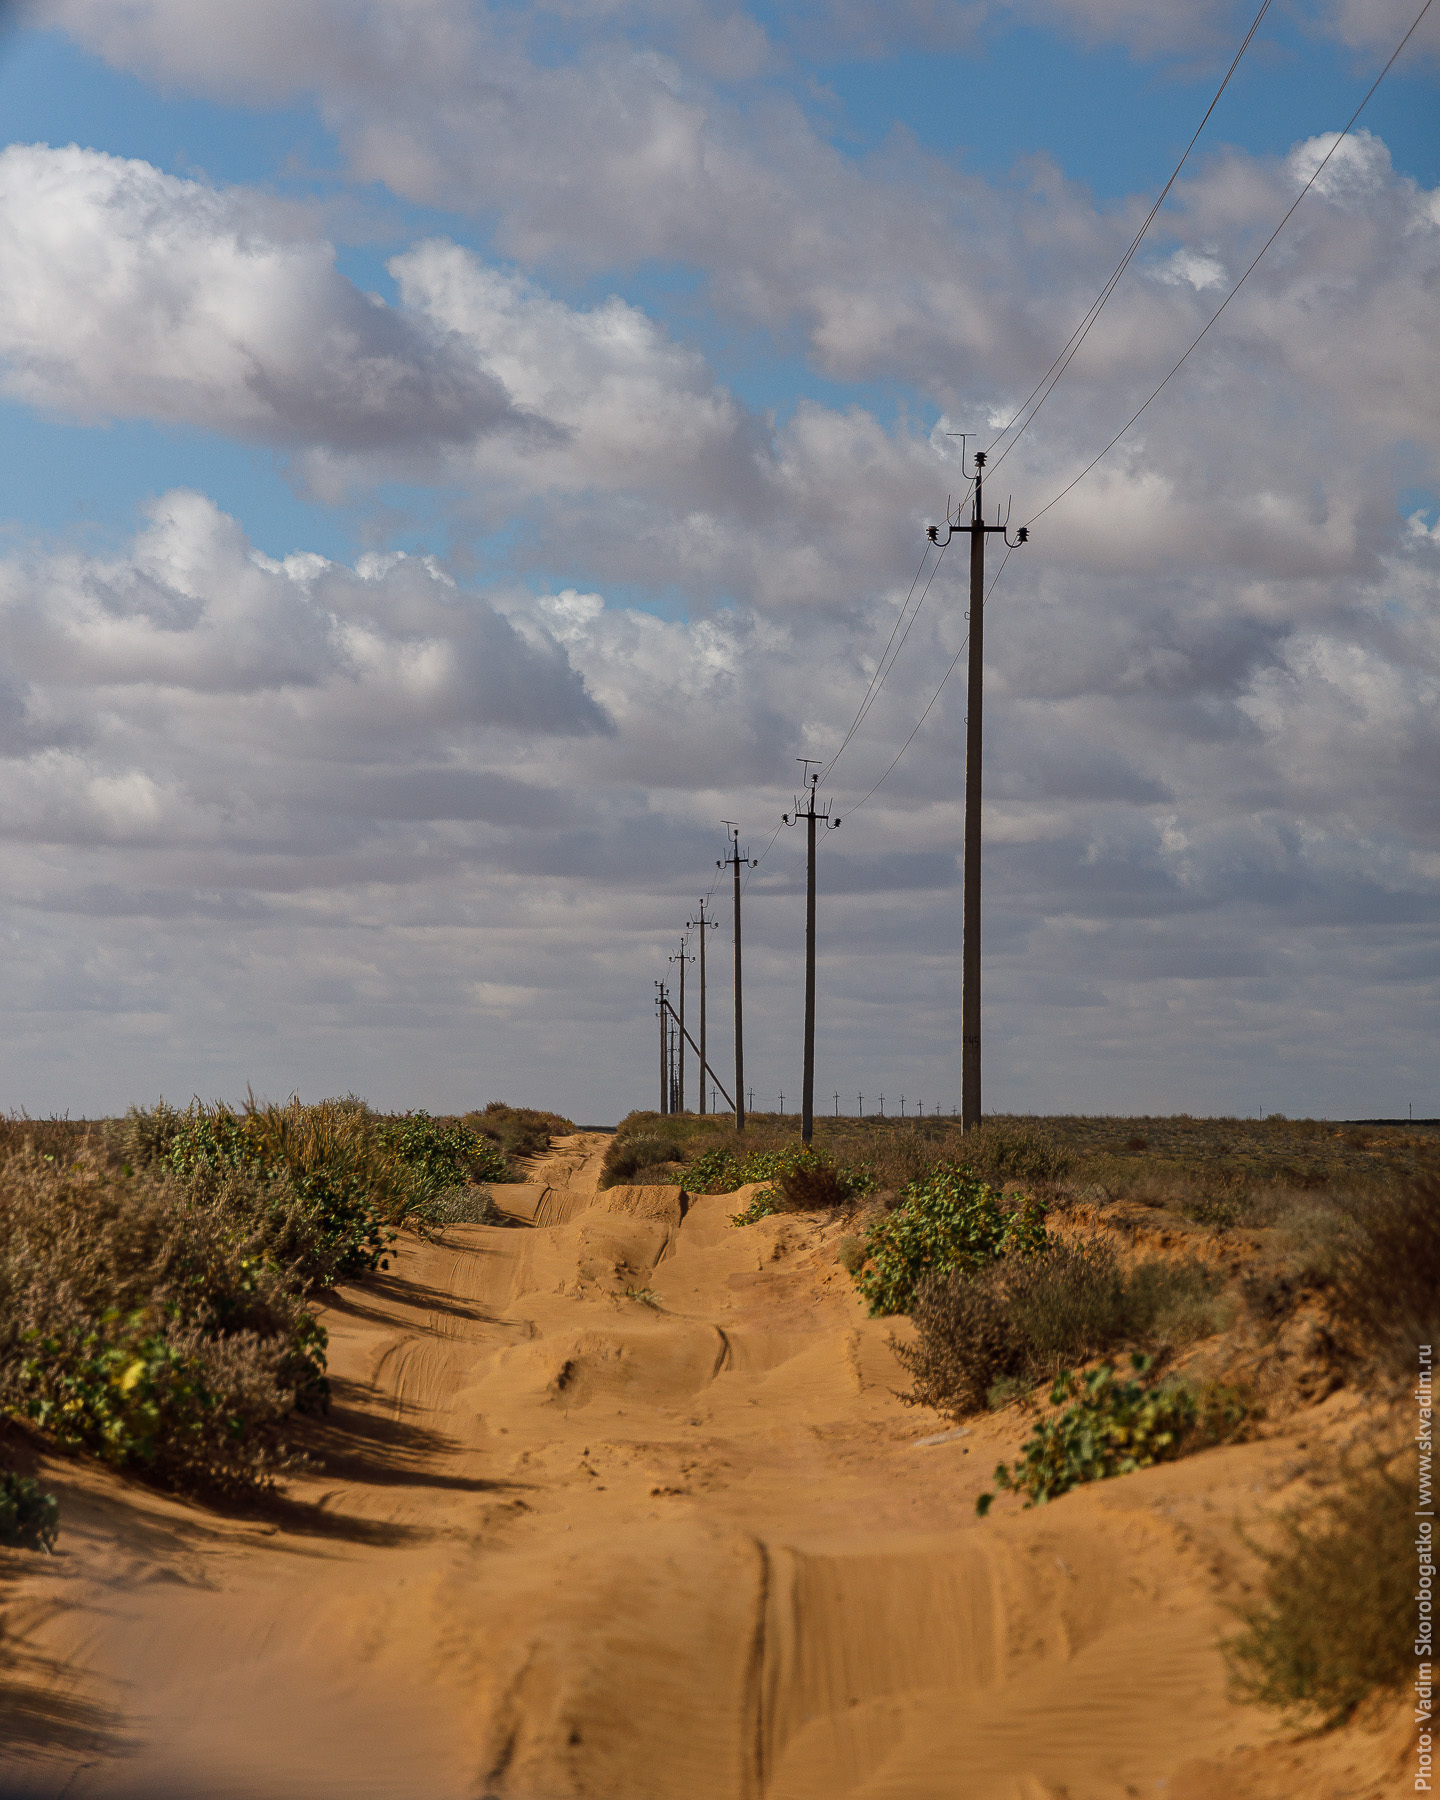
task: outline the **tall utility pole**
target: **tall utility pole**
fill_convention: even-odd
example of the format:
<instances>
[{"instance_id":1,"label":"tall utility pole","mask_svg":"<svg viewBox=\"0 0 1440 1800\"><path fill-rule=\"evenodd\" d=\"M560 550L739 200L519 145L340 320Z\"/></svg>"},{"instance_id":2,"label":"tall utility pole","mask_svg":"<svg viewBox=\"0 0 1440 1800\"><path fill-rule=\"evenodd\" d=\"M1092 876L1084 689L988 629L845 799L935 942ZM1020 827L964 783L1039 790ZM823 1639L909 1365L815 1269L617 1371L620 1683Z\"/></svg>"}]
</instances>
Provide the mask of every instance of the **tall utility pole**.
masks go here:
<instances>
[{"instance_id":1,"label":"tall utility pole","mask_svg":"<svg viewBox=\"0 0 1440 1800\"><path fill-rule=\"evenodd\" d=\"M738 843L738 824L722 820L731 833L730 851L726 858L716 863L717 868L731 866L733 871L734 981L735 1108L737 1133L743 1132L745 1123L745 1098L743 1064L742 964L741 903L742 892L741 868L758 866L756 861L741 856Z\"/></svg>"},{"instance_id":2,"label":"tall utility pole","mask_svg":"<svg viewBox=\"0 0 1440 1800\"><path fill-rule=\"evenodd\" d=\"M702 897L699 903L699 918L687 921L687 930L699 929L699 967L700 989L699 1018L699 1055L701 1066L699 1076L699 1112L704 1117L706 1109L707 1034L706 932L711 928L718 928L718 921L706 917L707 897Z\"/></svg>"},{"instance_id":3,"label":"tall utility pole","mask_svg":"<svg viewBox=\"0 0 1440 1800\"><path fill-rule=\"evenodd\" d=\"M1001 534L1008 546L1007 523L984 523L982 483L987 454L976 451L972 517L968 523L947 519L946 545L956 534L970 535L970 594L964 838L962 953L962 1131L978 1126L981 1119L981 826L983 715L983 626L985 546L987 534ZM1015 545L1027 542L1028 529L1019 527ZM927 532L932 542L941 546L937 526Z\"/></svg>"},{"instance_id":4,"label":"tall utility pole","mask_svg":"<svg viewBox=\"0 0 1440 1800\"><path fill-rule=\"evenodd\" d=\"M679 964L679 1001L677 1045L678 1064L675 1113L685 1112L685 1014L686 964L697 959L686 954L686 936L681 936L678 953L667 958L670 962ZM703 1097L704 1069L700 1073L700 1082Z\"/></svg>"},{"instance_id":5,"label":"tall utility pole","mask_svg":"<svg viewBox=\"0 0 1440 1800\"><path fill-rule=\"evenodd\" d=\"M802 1103L802 1141L809 1146L813 1137L813 1095L816 961L816 862L817 822L823 822L827 829L838 828L841 822L838 818L830 820L828 803L824 810L817 809L818 764L813 759L797 758L802 764L804 781L808 783L805 807L797 797L793 815L781 815L786 826L804 819L807 824L807 883L804 1040ZM813 765L817 773L809 773Z\"/></svg>"},{"instance_id":6,"label":"tall utility pole","mask_svg":"<svg viewBox=\"0 0 1440 1800\"><path fill-rule=\"evenodd\" d=\"M654 983L656 990L656 1004L660 1033L660 1100L659 1111L663 1116L669 1113L669 1033L666 1009L667 993L666 984L658 981Z\"/></svg>"}]
</instances>

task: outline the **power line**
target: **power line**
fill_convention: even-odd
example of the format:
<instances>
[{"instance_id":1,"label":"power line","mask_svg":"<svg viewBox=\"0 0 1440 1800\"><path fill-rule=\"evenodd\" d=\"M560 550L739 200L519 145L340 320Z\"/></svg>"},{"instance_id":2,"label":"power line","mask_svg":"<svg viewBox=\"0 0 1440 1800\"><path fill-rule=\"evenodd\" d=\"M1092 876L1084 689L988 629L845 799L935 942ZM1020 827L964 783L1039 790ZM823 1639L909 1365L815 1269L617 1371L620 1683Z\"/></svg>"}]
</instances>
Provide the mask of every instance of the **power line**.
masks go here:
<instances>
[{"instance_id":1,"label":"power line","mask_svg":"<svg viewBox=\"0 0 1440 1800\"><path fill-rule=\"evenodd\" d=\"M893 771L914 740L968 646L969 636L968 631L966 636L938 686L909 736L884 773L864 797L849 808L845 816L849 817L868 801ZM987 606L1004 570L1013 546L1007 546L1006 553L986 593L984 602Z\"/></svg>"},{"instance_id":2,"label":"power line","mask_svg":"<svg viewBox=\"0 0 1440 1800\"><path fill-rule=\"evenodd\" d=\"M871 678L854 719L841 744L821 773L821 779L826 778L853 737L868 710L872 695L877 691L877 681L882 685L887 673L886 661L896 637L928 559L932 545L927 541L917 573L911 584L905 600L898 614L884 652ZM916 609L916 615L923 604L931 583L927 581L926 588ZM933 581L934 571L932 570L931 581ZM937 557L936 569L940 562ZM906 637L910 630L907 626ZM901 648L905 640L902 637ZM896 655L900 654L897 648Z\"/></svg>"},{"instance_id":3,"label":"power line","mask_svg":"<svg viewBox=\"0 0 1440 1800\"><path fill-rule=\"evenodd\" d=\"M1350 133L1363 110L1427 14L1435 0L1426 0L1420 12L1299 194L1230 291L1195 338L1159 384L1121 429L1089 463L1055 496L1030 517L1026 525L1032 524L1068 494L1120 441L1183 365L1233 299L1305 198L1330 160Z\"/></svg>"},{"instance_id":4,"label":"power line","mask_svg":"<svg viewBox=\"0 0 1440 1800\"><path fill-rule=\"evenodd\" d=\"M993 467L997 467L1015 446L1059 381L1091 329L1125 271L1181 172L1190 154L1219 102L1271 4L1271 0L1263 1L1212 100L1174 169L1121 260L1059 354L1012 418L991 443L990 452L1021 421L1013 439L994 459Z\"/></svg>"}]
</instances>

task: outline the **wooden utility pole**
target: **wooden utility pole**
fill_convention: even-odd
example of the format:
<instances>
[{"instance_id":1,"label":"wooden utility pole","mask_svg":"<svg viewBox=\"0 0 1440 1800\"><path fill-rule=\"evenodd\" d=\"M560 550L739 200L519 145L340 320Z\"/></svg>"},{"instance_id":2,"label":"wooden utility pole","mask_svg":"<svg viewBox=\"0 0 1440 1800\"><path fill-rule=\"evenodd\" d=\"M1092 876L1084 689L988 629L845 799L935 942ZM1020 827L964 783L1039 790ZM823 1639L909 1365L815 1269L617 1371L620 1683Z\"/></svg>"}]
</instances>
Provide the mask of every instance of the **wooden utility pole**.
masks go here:
<instances>
[{"instance_id":1,"label":"wooden utility pole","mask_svg":"<svg viewBox=\"0 0 1440 1800\"><path fill-rule=\"evenodd\" d=\"M1006 535L1006 523L984 523L982 487L986 453L976 452L972 517L968 523L947 520L947 544L955 535L970 534L970 591L964 835L962 954L962 1083L961 1110L963 1131L979 1126L981 1118L981 825L983 734L983 630L985 543L988 534ZM1020 526L1015 544L1027 542L1028 530ZM939 546L938 527L931 526L928 535Z\"/></svg>"},{"instance_id":2,"label":"wooden utility pole","mask_svg":"<svg viewBox=\"0 0 1440 1800\"><path fill-rule=\"evenodd\" d=\"M669 1031L666 1011L667 1001L667 991L664 982L656 982L656 1003L660 1032L660 1099L659 1110L662 1116L669 1114Z\"/></svg>"},{"instance_id":3,"label":"wooden utility pole","mask_svg":"<svg viewBox=\"0 0 1440 1800\"><path fill-rule=\"evenodd\" d=\"M797 798L793 815L782 815L783 824L790 825L804 819L807 824L807 879L804 1034L802 1101L802 1141L808 1146L813 1140L814 1047L816 966L816 862L817 822L823 822L827 829L839 828L840 819L830 820L828 804L824 811L817 809L818 766L813 759L797 758L802 764L808 786L805 808ZM813 764L817 773L809 773Z\"/></svg>"},{"instance_id":4,"label":"wooden utility pole","mask_svg":"<svg viewBox=\"0 0 1440 1800\"><path fill-rule=\"evenodd\" d=\"M699 929L699 968L700 990L699 1017L699 1057L701 1065L699 1084L699 1112L703 1117L706 1112L705 1075L707 1067L707 988L706 965L706 933L709 928L718 928L718 922L705 916L708 897L702 897L699 903L699 918L687 921L687 929Z\"/></svg>"},{"instance_id":5,"label":"wooden utility pole","mask_svg":"<svg viewBox=\"0 0 1440 1800\"><path fill-rule=\"evenodd\" d=\"M743 1132L745 1123L745 1100L743 1058L742 962L741 904L742 894L741 868L757 866L755 861L741 856L738 843L738 825L730 821L724 821L731 833L730 851L725 859L717 862L717 868L729 866L733 869L734 983L735 1113L737 1133Z\"/></svg>"},{"instance_id":6,"label":"wooden utility pole","mask_svg":"<svg viewBox=\"0 0 1440 1800\"><path fill-rule=\"evenodd\" d=\"M678 963L680 971L677 1052L678 1062L676 1088L676 1103L673 1110L677 1113L685 1112L685 1040L688 1035L685 1030L685 1016L686 964L697 959L686 954L686 936L681 936L678 953L669 957L671 963ZM703 1095L703 1069L700 1076Z\"/></svg>"}]
</instances>

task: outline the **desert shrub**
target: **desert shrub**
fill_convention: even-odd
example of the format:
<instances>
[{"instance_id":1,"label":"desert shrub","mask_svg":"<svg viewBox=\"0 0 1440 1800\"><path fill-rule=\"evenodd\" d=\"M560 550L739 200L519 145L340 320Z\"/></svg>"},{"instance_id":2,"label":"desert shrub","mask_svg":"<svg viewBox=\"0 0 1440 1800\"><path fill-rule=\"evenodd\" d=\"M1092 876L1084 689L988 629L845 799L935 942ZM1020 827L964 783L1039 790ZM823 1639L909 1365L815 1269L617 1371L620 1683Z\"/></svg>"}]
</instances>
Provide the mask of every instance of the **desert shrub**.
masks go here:
<instances>
[{"instance_id":1,"label":"desert shrub","mask_svg":"<svg viewBox=\"0 0 1440 1800\"><path fill-rule=\"evenodd\" d=\"M250 1103L238 1113L220 1103L208 1107L195 1103L179 1116L163 1107L130 1110L121 1135L122 1148L136 1167L166 1168L186 1187L203 1190L236 1175L253 1184L256 1209L282 1218L307 1283L318 1286L382 1265L397 1224L425 1186L425 1176L411 1169L371 1114L340 1101L306 1107L296 1099L281 1106Z\"/></svg>"},{"instance_id":2,"label":"desert shrub","mask_svg":"<svg viewBox=\"0 0 1440 1800\"><path fill-rule=\"evenodd\" d=\"M495 1100L478 1113L467 1114L462 1122L492 1140L507 1158L542 1154L550 1148L552 1136L572 1134L576 1128L571 1120L550 1111L512 1106ZM500 1180L510 1177L493 1173L482 1178Z\"/></svg>"},{"instance_id":3,"label":"desert shrub","mask_svg":"<svg viewBox=\"0 0 1440 1800\"><path fill-rule=\"evenodd\" d=\"M603 1160L599 1186L604 1188L633 1181L640 1171L683 1161L683 1150L672 1139L646 1135L614 1137L608 1146Z\"/></svg>"},{"instance_id":4,"label":"desert shrub","mask_svg":"<svg viewBox=\"0 0 1440 1800\"><path fill-rule=\"evenodd\" d=\"M965 1134L960 1146L960 1160L976 1173L994 1181L1018 1180L1030 1183L1060 1180L1068 1173L1074 1160L1071 1154L1040 1128L1025 1121L991 1120L983 1123Z\"/></svg>"},{"instance_id":5,"label":"desert shrub","mask_svg":"<svg viewBox=\"0 0 1440 1800\"><path fill-rule=\"evenodd\" d=\"M41 1490L34 1480L7 1470L0 1472L0 1546L53 1553L59 1531L59 1505L54 1496Z\"/></svg>"},{"instance_id":6,"label":"desert shrub","mask_svg":"<svg viewBox=\"0 0 1440 1800\"><path fill-rule=\"evenodd\" d=\"M1157 1382L1152 1359L1137 1353L1131 1357L1133 1377L1119 1382L1108 1363L1083 1378L1063 1370L1051 1390L1050 1401L1054 1407L1073 1402L1055 1418L1039 1421L1014 1465L998 1464L994 1478L998 1489L1025 1493L1028 1505L1045 1504L1080 1484L1134 1471L1240 1435L1256 1411L1242 1391L1216 1384L1195 1389L1187 1384ZM977 1513L987 1513L995 1495L986 1492L977 1499Z\"/></svg>"},{"instance_id":7,"label":"desert shrub","mask_svg":"<svg viewBox=\"0 0 1440 1800\"><path fill-rule=\"evenodd\" d=\"M129 1175L80 1160L67 1165L25 1154L0 1164L0 1408L48 1430L63 1449L88 1449L120 1466L138 1466L175 1487L241 1488L264 1480L284 1456L283 1422L295 1407L323 1404L325 1335L296 1293L293 1274L277 1266L243 1215L202 1202L164 1171Z\"/></svg>"},{"instance_id":8,"label":"desert shrub","mask_svg":"<svg viewBox=\"0 0 1440 1800\"><path fill-rule=\"evenodd\" d=\"M852 1275L863 1266L867 1254L864 1237L856 1234L846 1234L841 1239L838 1247L836 1261Z\"/></svg>"},{"instance_id":9,"label":"desert shrub","mask_svg":"<svg viewBox=\"0 0 1440 1800\"><path fill-rule=\"evenodd\" d=\"M778 1185L785 1204L790 1210L817 1210L841 1205L852 1197L852 1189L846 1174L821 1157L813 1157L805 1161L798 1162L782 1173Z\"/></svg>"},{"instance_id":10,"label":"desert shrub","mask_svg":"<svg viewBox=\"0 0 1440 1800\"><path fill-rule=\"evenodd\" d=\"M978 1268L1008 1254L1031 1255L1046 1242L1043 1208L1028 1198L1007 1209L996 1191L962 1167L943 1163L927 1178L909 1185L899 1206L873 1223L866 1236L867 1263L854 1277L874 1316L909 1311L919 1285L928 1279Z\"/></svg>"},{"instance_id":11,"label":"desert shrub","mask_svg":"<svg viewBox=\"0 0 1440 1800\"><path fill-rule=\"evenodd\" d=\"M394 1152L411 1176L410 1207L421 1207L441 1191L472 1181L506 1181L512 1175L506 1156L493 1139L461 1123L437 1121L422 1109L399 1118L380 1121L375 1129L380 1143Z\"/></svg>"},{"instance_id":12,"label":"desert shrub","mask_svg":"<svg viewBox=\"0 0 1440 1800\"><path fill-rule=\"evenodd\" d=\"M499 1219L492 1196L486 1187L475 1185L462 1185L444 1189L418 1204L410 1217L420 1225L438 1229L454 1224L492 1224Z\"/></svg>"},{"instance_id":13,"label":"desert shrub","mask_svg":"<svg viewBox=\"0 0 1440 1800\"><path fill-rule=\"evenodd\" d=\"M1007 1257L979 1269L959 1270L922 1282L911 1311L918 1329L914 1344L896 1346L897 1355L916 1380L906 1402L927 1405L958 1419L991 1403L998 1383L1014 1393L1056 1376L1063 1367L1127 1344L1148 1345L1185 1343L1216 1328L1215 1304L1224 1278L1199 1263L1150 1260L1123 1270L1110 1246L1097 1242L1075 1243L1051 1239L1028 1258Z\"/></svg>"},{"instance_id":14,"label":"desert shrub","mask_svg":"<svg viewBox=\"0 0 1440 1800\"><path fill-rule=\"evenodd\" d=\"M704 1152L686 1168L686 1188L693 1193L729 1193L741 1186L745 1179L741 1172L741 1162L729 1148L720 1147Z\"/></svg>"},{"instance_id":15,"label":"desert shrub","mask_svg":"<svg viewBox=\"0 0 1440 1800\"><path fill-rule=\"evenodd\" d=\"M1402 1690L1414 1676L1414 1597L1417 1561L1414 1485L1379 1459L1345 1468L1340 1483L1317 1503L1287 1512L1281 1519L1278 1543L1260 1552L1265 1569L1262 1600L1241 1611L1244 1630L1226 1645L1234 1687L1244 1699L1333 1725L1342 1722L1376 1690Z\"/></svg>"},{"instance_id":16,"label":"desert shrub","mask_svg":"<svg viewBox=\"0 0 1440 1800\"><path fill-rule=\"evenodd\" d=\"M1349 1216L1349 1229L1337 1235L1332 1260L1332 1305L1337 1323L1348 1330L1366 1362L1381 1381L1406 1381L1414 1376L1419 1344L1433 1344L1440 1335L1440 1181L1427 1177L1396 1191L1357 1202Z\"/></svg>"}]
</instances>

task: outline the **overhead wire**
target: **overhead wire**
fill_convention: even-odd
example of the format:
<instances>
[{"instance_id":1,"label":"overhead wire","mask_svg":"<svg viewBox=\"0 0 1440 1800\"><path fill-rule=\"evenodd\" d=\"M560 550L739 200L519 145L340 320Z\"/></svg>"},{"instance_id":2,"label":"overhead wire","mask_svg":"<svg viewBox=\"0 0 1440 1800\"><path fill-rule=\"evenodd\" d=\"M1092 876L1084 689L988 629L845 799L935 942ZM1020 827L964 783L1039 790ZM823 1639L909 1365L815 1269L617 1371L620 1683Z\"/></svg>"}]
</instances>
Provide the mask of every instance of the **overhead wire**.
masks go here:
<instances>
[{"instance_id":1,"label":"overhead wire","mask_svg":"<svg viewBox=\"0 0 1440 1800\"><path fill-rule=\"evenodd\" d=\"M822 770L822 779L827 775L851 740L860 722L884 665L924 569L933 545L927 540L919 567L895 620L890 637L863 696L855 718L836 752Z\"/></svg>"},{"instance_id":2,"label":"overhead wire","mask_svg":"<svg viewBox=\"0 0 1440 1800\"><path fill-rule=\"evenodd\" d=\"M998 456L993 457L992 468L997 468L1022 437L1079 350L1135 254L1179 176L1189 156L1229 84L1269 8L1272 0L1264 0L1201 120L1166 183L1118 264L1054 361L1013 416L992 441L987 454L992 456L997 446L1014 429L1015 435Z\"/></svg>"},{"instance_id":3,"label":"overhead wire","mask_svg":"<svg viewBox=\"0 0 1440 1800\"><path fill-rule=\"evenodd\" d=\"M968 631L960 647L919 719L897 754L880 778L862 798L849 808L845 816L849 817L869 800L893 771L914 740L968 646L969 636ZM1007 545L1006 552L982 600L982 608L987 605L1002 574L1014 546Z\"/></svg>"},{"instance_id":4,"label":"overhead wire","mask_svg":"<svg viewBox=\"0 0 1440 1800\"><path fill-rule=\"evenodd\" d=\"M1068 494L1109 452L1128 432L1189 358L1230 303L1313 187L1330 160L1349 135L1363 110L1433 5L1435 0L1426 0L1419 13L1355 109L1350 118L1289 208L1229 292L1191 343L1149 396L1115 435L1072 480L1026 520L1027 528Z\"/></svg>"}]
</instances>

